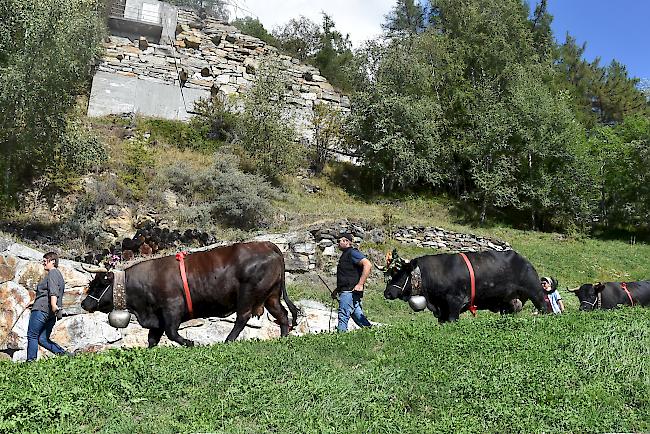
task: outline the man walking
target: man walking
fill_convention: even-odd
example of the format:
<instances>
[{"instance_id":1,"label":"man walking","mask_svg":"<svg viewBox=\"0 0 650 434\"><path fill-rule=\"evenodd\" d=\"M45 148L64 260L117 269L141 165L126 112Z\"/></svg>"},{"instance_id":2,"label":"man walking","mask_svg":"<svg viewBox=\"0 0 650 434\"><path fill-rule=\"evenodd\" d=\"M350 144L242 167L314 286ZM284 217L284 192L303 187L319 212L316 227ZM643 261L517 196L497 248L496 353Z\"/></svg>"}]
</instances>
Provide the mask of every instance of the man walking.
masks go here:
<instances>
[{"instance_id":1,"label":"man walking","mask_svg":"<svg viewBox=\"0 0 650 434\"><path fill-rule=\"evenodd\" d=\"M52 251L43 256L43 266L47 274L43 280L37 285L36 292L36 297L31 310L28 327L27 334L28 345L27 350L27 361L31 361L37 358L38 348L38 344L55 354L66 354L65 350L54 342L50 340L50 335L57 319L61 318L62 310L61 312L65 284L64 279L61 273L58 269L58 255Z\"/></svg>"},{"instance_id":2,"label":"man walking","mask_svg":"<svg viewBox=\"0 0 650 434\"><path fill-rule=\"evenodd\" d=\"M353 236L347 232L339 236L338 243L338 247L342 252L337 269L337 285L336 292L338 295L339 302L337 331L342 332L347 331L350 316L359 327L371 327L371 324L364 314L361 305L361 300L363 296L364 285L371 271L371 263L361 252L352 246Z\"/></svg>"}]
</instances>

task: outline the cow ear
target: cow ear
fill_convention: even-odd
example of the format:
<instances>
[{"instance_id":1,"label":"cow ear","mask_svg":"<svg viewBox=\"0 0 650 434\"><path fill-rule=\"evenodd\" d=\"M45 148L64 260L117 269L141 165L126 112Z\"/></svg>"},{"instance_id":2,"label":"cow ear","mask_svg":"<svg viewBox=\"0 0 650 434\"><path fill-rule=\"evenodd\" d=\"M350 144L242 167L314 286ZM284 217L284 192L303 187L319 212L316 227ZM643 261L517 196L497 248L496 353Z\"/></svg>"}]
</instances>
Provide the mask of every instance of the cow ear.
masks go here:
<instances>
[{"instance_id":1,"label":"cow ear","mask_svg":"<svg viewBox=\"0 0 650 434\"><path fill-rule=\"evenodd\" d=\"M594 283L593 287L596 292L601 292L604 290L605 286L603 283L599 282L595 284Z\"/></svg>"},{"instance_id":2,"label":"cow ear","mask_svg":"<svg viewBox=\"0 0 650 434\"><path fill-rule=\"evenodd\" d=\"M114 279L114 273L111 271L110 271L106 273L106 278L111 281L115 280Z\"/></svg>"}]
</instances>

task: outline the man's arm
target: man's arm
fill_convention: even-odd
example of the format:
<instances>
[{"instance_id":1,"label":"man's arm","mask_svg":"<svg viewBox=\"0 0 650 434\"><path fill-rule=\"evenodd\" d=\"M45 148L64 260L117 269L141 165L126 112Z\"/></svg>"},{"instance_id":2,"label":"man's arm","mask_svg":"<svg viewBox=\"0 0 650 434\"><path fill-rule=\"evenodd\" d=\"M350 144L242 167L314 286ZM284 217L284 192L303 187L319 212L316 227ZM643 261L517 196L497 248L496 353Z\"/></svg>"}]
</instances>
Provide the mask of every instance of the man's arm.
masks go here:
<instances>
[{"instance_id":1,"label":"man's arm","mask_svg":"<svg viewBox=\"0 0 650 434\"><path fill-rule=\"evenodd\" d=\"M58 309L57 300L57 296L52 295L51 297L50 295L50 303L51 309L53 313L56 313Z\"/></svg>"},{"instance_id":2,"label":"man's arm","mask_svg":"<svg viewBox=\"0 0 650 434\"><path fill-rule=\"evenodd\" d=\"M371 263L367 258L363 258L358 264L363 267L362 273L358 283L353 289L353 291L363 291L365 283L370 273L372 268Z\"/></svg>"}]
</instances>

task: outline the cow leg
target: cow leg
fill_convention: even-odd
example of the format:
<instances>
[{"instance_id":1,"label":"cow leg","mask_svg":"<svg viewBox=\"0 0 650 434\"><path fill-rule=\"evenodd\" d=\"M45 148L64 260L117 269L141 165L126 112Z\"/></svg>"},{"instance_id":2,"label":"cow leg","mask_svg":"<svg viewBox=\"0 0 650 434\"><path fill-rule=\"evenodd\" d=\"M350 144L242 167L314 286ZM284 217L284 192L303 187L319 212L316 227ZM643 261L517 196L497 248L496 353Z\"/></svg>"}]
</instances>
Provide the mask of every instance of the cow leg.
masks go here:
<instances>
[{"instance_id":1,"label":"cow leg","mask_svg":"<svg viewBox=\"0 0 650 434\"><path fill-rule=\"evenodd\" d=\"M163 314L165 331L166 336L172 341L184 346L190 347L194 346L194 342L186 339L181 336L178 332L179 327L181 322L180 318L182 318L180 314L177 315L171 312L166 313L168 314Z\"/></svg>"},{"instance_id":2,"label":"cow leg","mask_svg":"<svg viewBox=\"0 0 650 434\"><path fill-rule=\"evenodd\" d=\"M245 326L252 315L252 311L248 310L244 312L237 312L235 324L233 328L227 337L225 342L230 342L235 340L239 335Z\"/></svg>"},{"instance_id":3,"label":"cow leg","mask_svg":"<svg viewBox=\"0 0 650 434\"><path fill-rule=\"evenodd\" d=\"M181 323L177 323L172 326L167 326L165 329L165 333L170 340L176 342L181 345L189 347L194 347L194 342L190 340L183 338L178 332L178 328Z\"/></svg>"},{"instance_id":4,"label":"cow leg","mask_svg":"<svg viewBox=\"0 0 650 434\"><path fill-rule=\"evenodd\" d=\"M286 309L281 304L279 299L275 297L270 297L265 304L266 309L275 317L279 324L281 329L281 336L286 337L289 332L289 328L288 313Z\"/></svg>"},{"instance_id":5,"label":"cow leg","mask_svg":"<svg viewBox=\"0 0 650 434\"><path fill-rule=\"evenodd\" d=\"M148 336L148 347L151 348L157 346L164 332L164 329L160 328L151 328L153 329L149 329Z\"/></svg>"}]
</instances>

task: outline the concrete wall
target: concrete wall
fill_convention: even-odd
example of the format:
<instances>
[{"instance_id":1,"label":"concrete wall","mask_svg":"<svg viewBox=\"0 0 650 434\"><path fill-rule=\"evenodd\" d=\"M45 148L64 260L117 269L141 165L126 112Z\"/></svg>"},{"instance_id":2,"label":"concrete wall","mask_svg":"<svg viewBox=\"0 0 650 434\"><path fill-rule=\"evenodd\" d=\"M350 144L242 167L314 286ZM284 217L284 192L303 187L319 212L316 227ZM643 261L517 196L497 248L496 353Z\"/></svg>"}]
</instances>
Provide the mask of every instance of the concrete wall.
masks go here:
<instances>
[{"instance_id":1,"label":"concrete wall","mask_svg":"<svg viewBox=\"0 0 650 434\"><path fill-rule=\"evenodd\" d=\"M193 110L194 102L201 98L210 98L210 92L200 89L183 89L183 96L179 87L169 84L153 82L133 77L129 77L118 74L99 71L95 74L88 110L88 116L103 116L115 113L135 113L155 117L160 117L168 119L187 120L192 116L187 112Z\"/></svg>"}]
</instances>

